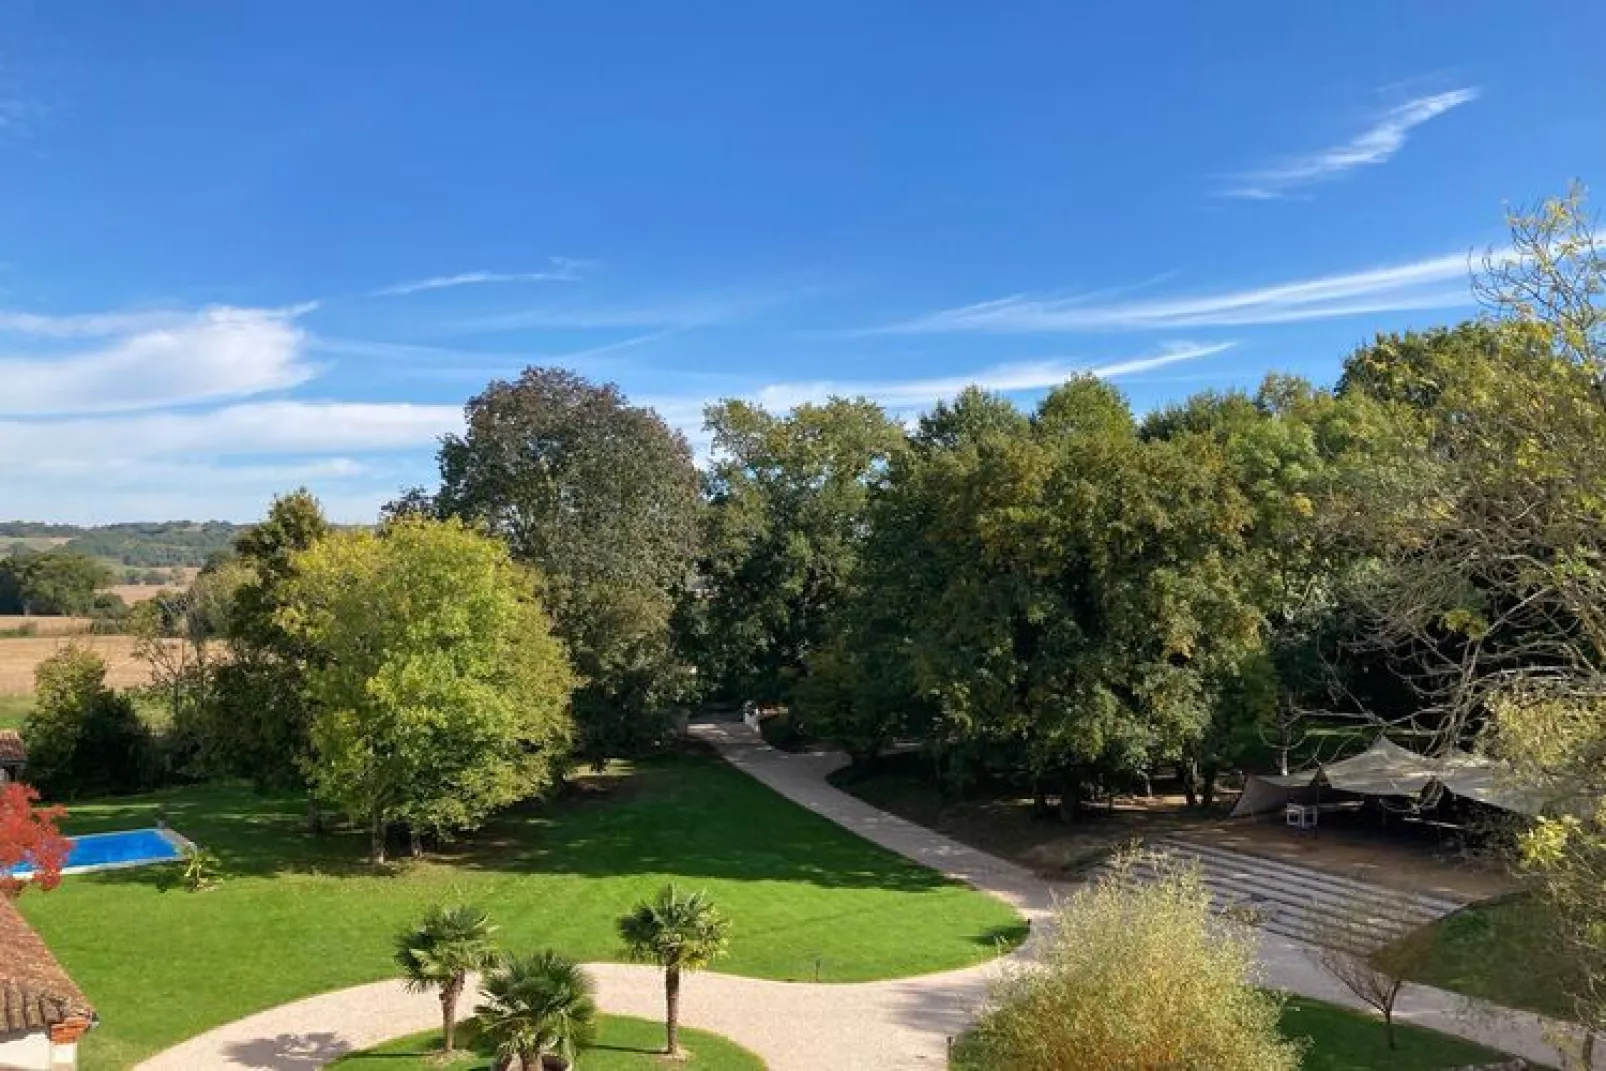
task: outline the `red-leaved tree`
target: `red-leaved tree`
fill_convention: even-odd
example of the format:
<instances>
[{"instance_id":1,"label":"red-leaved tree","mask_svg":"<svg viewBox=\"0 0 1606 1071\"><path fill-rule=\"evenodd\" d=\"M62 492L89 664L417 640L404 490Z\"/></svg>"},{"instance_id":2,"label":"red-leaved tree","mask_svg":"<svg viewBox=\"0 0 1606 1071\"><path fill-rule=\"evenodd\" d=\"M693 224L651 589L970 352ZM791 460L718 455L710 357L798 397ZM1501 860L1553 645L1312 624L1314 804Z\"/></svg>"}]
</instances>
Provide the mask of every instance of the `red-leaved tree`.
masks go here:
<instances>
[{"instance_id":1,"label":"red-leaved tree","mask_svg":"<svg viewBox=\"0 0 1606 1071\"><path fill-rule=\"evenodd\" d=\"M57 821L66 811L60 806L38 807L39 794L31 786L13 782L0 787L0 895L16 897L29 883L47 891L59 884L63 867L69 851L69 844L58 828ZM31 883L11 876L11 869L23 864L32 869Z\"/></svg>"}]
</instances>

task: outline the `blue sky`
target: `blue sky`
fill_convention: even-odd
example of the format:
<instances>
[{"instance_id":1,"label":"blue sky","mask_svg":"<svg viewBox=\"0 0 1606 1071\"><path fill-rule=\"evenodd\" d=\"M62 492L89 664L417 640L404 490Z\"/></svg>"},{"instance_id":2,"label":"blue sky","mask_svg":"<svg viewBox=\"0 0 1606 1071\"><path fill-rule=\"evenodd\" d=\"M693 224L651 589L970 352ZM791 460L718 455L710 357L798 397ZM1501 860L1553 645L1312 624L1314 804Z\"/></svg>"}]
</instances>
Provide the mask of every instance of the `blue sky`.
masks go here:
<instances>
[{"instance_id":1,"label":"blue sky","mask_svg":"<svg viewBox=\"0 0 1606 1071\"><path fill-rule=\"evenodd\" d=\"M1331 381L1345 352L1377 331L1469 316L1466 257L1502 239L1501 211L1606 172L1606 65L1586 61L1606 40L1606 4L1562 2L1530 15L1504 3L1141 3L481 4L0 0L0 507L0 517L82 521L258 516L272 492L306 483L340 520L366 520L399 486L430 480L434 439L460 425L462 402L493 377L549 362L613 381L698 439L702 404L736 394L782 406L835 393L865 393L906 414L973 381L1027 401L1077 369L1110 375L1141 410L1207 387L1251 387L1270 369Z\"/></svg>"}]
</instances>

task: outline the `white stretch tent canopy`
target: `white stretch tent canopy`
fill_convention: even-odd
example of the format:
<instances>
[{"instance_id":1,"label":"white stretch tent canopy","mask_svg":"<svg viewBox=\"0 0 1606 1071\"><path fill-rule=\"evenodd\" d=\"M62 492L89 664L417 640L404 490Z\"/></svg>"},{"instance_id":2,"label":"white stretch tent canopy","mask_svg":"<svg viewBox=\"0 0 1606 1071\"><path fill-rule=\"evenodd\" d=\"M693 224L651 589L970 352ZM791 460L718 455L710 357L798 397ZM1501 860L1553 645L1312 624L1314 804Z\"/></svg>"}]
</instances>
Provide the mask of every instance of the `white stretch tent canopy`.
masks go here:
<instances>
[{"instance_id":1,"label":"white stretch tent canopy","mask_svg":"<svg viewBox=\"0 0 1606 1071\"><path fill-rule=\"evenodd\" d=\"M1234 809L1233 816L1258 814L1277 810L1292 802L1306 802L1323 788L1359 795L1415 797L1434 782L1451 792L1502 809L1529 815L1540 815L1547 801L1540 789L1514 784L1509 769L1491 760L1458 749L1441 758L1427 757L1399 746L1380 736L1367 750L1350 758L1288 775L1251 775Z\"/></svg>"}]
</instances>

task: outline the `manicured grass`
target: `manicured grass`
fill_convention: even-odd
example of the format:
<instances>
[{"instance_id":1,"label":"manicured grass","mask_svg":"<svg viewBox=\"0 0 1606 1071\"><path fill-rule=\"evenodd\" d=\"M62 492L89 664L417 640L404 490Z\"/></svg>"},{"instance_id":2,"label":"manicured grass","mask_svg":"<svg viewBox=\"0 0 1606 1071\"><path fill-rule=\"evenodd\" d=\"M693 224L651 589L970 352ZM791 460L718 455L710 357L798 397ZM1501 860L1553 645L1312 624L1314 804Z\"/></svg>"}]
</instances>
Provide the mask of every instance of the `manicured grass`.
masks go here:
<instances>
[{"instance_id":1,"label":"manicured grass","mask_svg":"<svg viewBox=\"0 0 1606 1071\"><path fill-rule=\"evenodd\" d=\"M0 729L20 729L33 703L33 696L29 695L0 695Z\"/></svg>"},{"instance_id":2,"label":"manicured grass","mask_svg":"<svg viewBox=\"0 0 1606 1071\"><path fill-rule=\"evenodd\" d=\"M687 1054L685 1060L669 1060L662 1055L664 1024L630 1017L600 1016L595 1044L579 1052L576 1065L584 1071L648 1071L652 1069L678 1068L684 1071L762 1071L764 1064L757 1056L717 1035L682 1027L680 1044ZM336 1060L333 1065L344 1071L437 1071L445 1066L458 1071L489 1071L493 1066L493 1048L477 1036L476 1024L469 1022L459 1028L458 1048L475 1050L475 1059L442 1063L439 1051L440 1034L438 1030L398 1040Z\"/></svg>"},{"instance_id":3,"label":"manicured grass","mask_svg":"<svg viewBox=\"0 0 1606 1071\"><path fill-rule=\"evenodd\" d=\"M1567 995L1567 965L1558 952L1549 917L1542 901L1533 896L1521 896L1465 909L1435 922L1427 961L1414 979L1434 986L1563 1019L1573 1019L1576 1010Z\"/></svg>"},{"instance_id":4,"label":"manicured grass","mask_svg":"<svg viewBox=\"0 0 1606 1071\"><path fill-rule=\"evenodd\" d=\"M1307 1039L1309 1043L1303 1067L1307 1071L1443 1071L1448 1068L1491 1063L1507 1059L1504 1055L1438 1032L1402 1024L1396 1026L1397 1048L1392 1050L1387 1047L1381 1020L1319 1001L1289 997L1280 1024L1286 1037Z\"/></svg>"},{"instance_id":5,"label":"manicured grass","mask_svg":"<svg viewBox=\"0 0 1606 1071\"><path fill-rule=\"evenodd\" d=\"M68 832L149 827L159 818L219 855L229 876L215 890L193 894L172 885L173 866L71 876L53 893L24 895L19 904L98 1008L102 1023L82 1048L90 1067L119 1067L216 1025L297 997L389 976L391 936L436 902L464 900L485 907L499 925L502 945L512 951L551 947L584 961L621 958L614 920L670 879L708 891L733 919L732 953L718 969L756 977L812 980L845 981L918 974L977 962L1023 936L1023 923L1008 906L889 854L796 806L716 759L673 755L600 780L602 787L557 804L512 811L473 839L435 857L377 874L362 862L365 839L355 830L315 839L302 832L304 808L296 797L264 798L244 788L201 786L71 808Z\"/></svg>"}]
</instances>

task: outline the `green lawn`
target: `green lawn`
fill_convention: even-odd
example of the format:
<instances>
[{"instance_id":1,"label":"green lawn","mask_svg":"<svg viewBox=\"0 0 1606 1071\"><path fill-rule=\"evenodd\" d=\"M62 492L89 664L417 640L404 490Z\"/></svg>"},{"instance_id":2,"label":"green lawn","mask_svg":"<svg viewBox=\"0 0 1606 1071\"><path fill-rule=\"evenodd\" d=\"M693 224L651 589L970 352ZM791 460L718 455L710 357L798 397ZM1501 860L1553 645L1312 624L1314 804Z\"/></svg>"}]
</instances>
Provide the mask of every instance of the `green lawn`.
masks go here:
<instances>
[{"instance_id":1,"label":"green lawn","mask_svg":"<svg viewBox=\"0 0 1606 1071\"><path fill-rule=\"evenodd\" d=\"M757 1056L717 1035L682 1027L681 1044L688 1054L685 1060L670 1061L661 1055L664 1038L663 1023L627 1017L600 1016L595 1044L579 1052L577 1064L581 1071L644 1071L674 1067L687 1071L762 1071L764 1064ZM492 1049L477 1039L472 1021L459 1028L458 1048L475 1048L477 1059L443 1063L439 1054L440 1036L439 1030L404 1038L336 1060L333 1065L344 1071L435 1071L446 1066L457 1071L488 1071L493 1066Z\"/></svg>"},{"instance_id":2,"label":"green lawn","mask_svg":"<svg viewBox=\"0 0 1606 1071\"><path fill-rule=\"evenodd\" d=\"M215 890L195 894L171 886L171 866L68 877L53 893L24 895L19 904L97 1006L103 1023L83 1048L90 1067L120 1067L208 1028L300 996L388 976L391 936L435 902L464 899L491 911L509 950L551 947L584 961L620 958L613 920L668 879L707 889L733 919L732 953L719 969L752 976L795 979L861 980L928 972L976 962L1023 935L1023 924L1008 906L876 848L782 798L716 759L673 755L603 780L603 788L552 806L517 810L448 854L378 874L363 864L364 838L356 831L318 839L304 835L300 800L260 797L243 788L202 786L72 808L69 832L137 828L164 817L175 829L219 853L230 876Z\"/></svg>"},{"instance_id":3,"label":"green lawn","mask_svg":"<svg viewBox=\"0 0 1606 1071\"><path fill-rule=\"evenodd\" d=\"M0 729L20 729L32 705L33 699L32 695L0 695Z\"/></svg>"},{"instance_id":4,"label":"green lawn","mask_svg":"<svg viewBox=\"0 0 1606 1071\"><path fill-rule=\"evenodd\" d=\"M1396 1027L1398 1049L1388 1049L1380 1019L1319 1001L1290 996L1285 1005L1281 1023L1285 1036L1308 1039L1309 1045L1303 1066L1306 1071L1431 1071L1503 1061L1510 1057L1457 1038L1422 1028L1401 1024Z\"/></svg>"},{"instance_id":5,"label":"green lawn","mask_svg":"<svg viewBox=\"0 0 1606 1071\"><path fill-rule=\"evenodd\" d=\"M1572 1019L1576 1012L1567 994L1566 964L1558 953L1544 904L1535 897L1522 896L1464 909L1436 922L1428 959L1413 980L1472 996L1565 1019Z\"/></svg>"}]
</instances>

